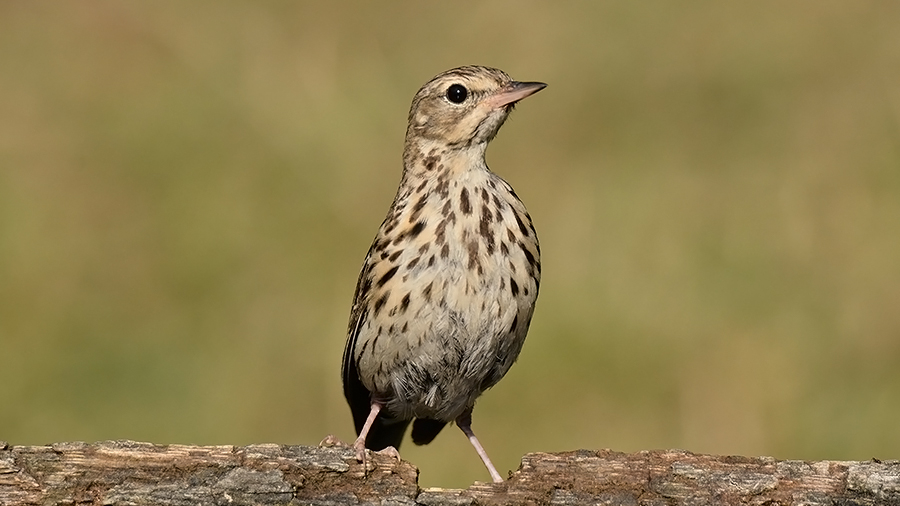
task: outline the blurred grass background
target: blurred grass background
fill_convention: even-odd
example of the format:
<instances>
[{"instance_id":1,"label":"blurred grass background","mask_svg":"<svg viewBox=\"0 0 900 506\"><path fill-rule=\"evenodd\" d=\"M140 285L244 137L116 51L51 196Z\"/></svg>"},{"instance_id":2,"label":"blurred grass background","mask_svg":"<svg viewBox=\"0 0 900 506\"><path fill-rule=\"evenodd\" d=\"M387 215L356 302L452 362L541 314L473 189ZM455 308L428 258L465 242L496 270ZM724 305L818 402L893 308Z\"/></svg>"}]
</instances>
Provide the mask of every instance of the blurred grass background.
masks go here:
<instances>
[{"instance_id":1,"label":"blurred grass background","mask_svg":"<svg viewBox=\"0 0 900 506\"><path fill-rule=\"evenodd\" d=\"M897 458L900 454L900 48L900 4L893 2L616 2L153 2L5 2L0 5L0 438L18 444L125 438L163 443L238 444L265 442L314 444L330 432L350 442L355 434L341 393L339 369L349 307L359 266L396 190L408 105L418 86L443 69L473 63L500 67L519 79L546 81L550 88L522 104L490 148L487 159L527 203L542 239L544 279L532 330L519 362L475 410L475 429L501 471L515 469L523 452L607 448L625 451L677 447L703 452L811 459ZM420 467L422 485L460 486L489 477L463 436L452 428L427 447L403 446L402 455Z\"/></svg>"}]
</instances>

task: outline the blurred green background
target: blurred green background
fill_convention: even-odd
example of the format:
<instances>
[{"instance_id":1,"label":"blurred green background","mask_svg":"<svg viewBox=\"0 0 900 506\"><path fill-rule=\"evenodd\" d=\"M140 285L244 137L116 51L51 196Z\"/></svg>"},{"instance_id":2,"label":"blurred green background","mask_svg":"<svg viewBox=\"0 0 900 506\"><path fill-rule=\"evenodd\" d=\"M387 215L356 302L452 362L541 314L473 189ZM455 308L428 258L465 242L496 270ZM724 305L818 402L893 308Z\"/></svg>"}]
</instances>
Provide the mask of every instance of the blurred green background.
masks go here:
<instances>
[{"instance_id":1,"label":"blurred green background","mask_svg":"<svg viewBox=\"0 0 900 506\"><path fill-rule=\"evenodd\" d=\"M338 373L357 270L397 188L408 104L420 85L444 69L470 63L500 67L518 79L546 81L550 87L521 104L487 153L490 166L512 183L528 206L542 239L544 279L532 330L517 366L477 404L474 427L500 470L515 469L523 452L609 448L625 451L677 447L699 452L807 459L900 458L900 3L892 2L615 2L329 2L5 2L0 5L0 438L16 444L125 438L161 443L238 444L269 442L313 445L330 432L349 442L354 436ZM420 467L425 486L463 486L489 477L462 434L453 428L425 448L405 443L402 455Z\"/></svg>"}]
</instances>

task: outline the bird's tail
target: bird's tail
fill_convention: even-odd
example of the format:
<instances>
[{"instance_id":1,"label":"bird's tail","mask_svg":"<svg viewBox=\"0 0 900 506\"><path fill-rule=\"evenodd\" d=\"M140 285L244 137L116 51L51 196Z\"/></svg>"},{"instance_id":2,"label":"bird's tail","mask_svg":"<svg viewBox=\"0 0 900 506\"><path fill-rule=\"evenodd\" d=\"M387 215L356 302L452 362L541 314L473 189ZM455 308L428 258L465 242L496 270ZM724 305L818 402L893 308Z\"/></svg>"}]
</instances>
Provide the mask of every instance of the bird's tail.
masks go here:
<instances>
[{"instance_id":1,"label":"bird's tail","mask_svg":"<svg viewBox=\"0 0 900 506\"><path fill-rule=\"evenodd\" d=\"M410 422L409 420L389 420L379 416L374 422L366 438L366 447L374 451L378 451L390 446L398 450L403 439L406 430Z\"/></svg>"},{"instance_id":2,"label":"bird's tail","mask_svg":"<svg viewBox=\"0 0 900 506\"><path fill-rule=\"evenodd\" d=\"M445 422L432 419L422 418L415 420L411 434L413 441L416 445L424 445L430 443L440 432L446 424Z\"/></svg>"}]
</instances>

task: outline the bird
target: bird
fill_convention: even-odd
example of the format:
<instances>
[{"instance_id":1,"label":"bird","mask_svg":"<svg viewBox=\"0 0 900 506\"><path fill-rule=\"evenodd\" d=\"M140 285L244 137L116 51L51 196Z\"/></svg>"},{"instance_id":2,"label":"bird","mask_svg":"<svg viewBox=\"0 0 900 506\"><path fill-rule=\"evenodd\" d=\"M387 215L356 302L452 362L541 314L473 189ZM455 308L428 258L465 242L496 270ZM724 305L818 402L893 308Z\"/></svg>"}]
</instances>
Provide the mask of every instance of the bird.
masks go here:
<instances>
[{"instance_id":1,"label":"bird","mask_svg":"<svg viewBox=\"0 0 900 506\"><path fill-rule=\"evenodd\" d=\"M511 186L486 166L485 151L515 106L521 100L547 87L543 82L518 82L499 69L482 66L462 66L438 74L419 89L411 103L403 153L403 169L398 191L365 258L354 293L342 366L343 391L351 410L358 439L352 445L360 462L365 462L365 449L397 451L411 421L414 444L429 444L446 424L455 422L469 440L495 482L503 480L472 430L472 412L476 399L506 374L522 349L533 314L541 277L540 247L531 216Z\"/></svg>"}]
</instances>

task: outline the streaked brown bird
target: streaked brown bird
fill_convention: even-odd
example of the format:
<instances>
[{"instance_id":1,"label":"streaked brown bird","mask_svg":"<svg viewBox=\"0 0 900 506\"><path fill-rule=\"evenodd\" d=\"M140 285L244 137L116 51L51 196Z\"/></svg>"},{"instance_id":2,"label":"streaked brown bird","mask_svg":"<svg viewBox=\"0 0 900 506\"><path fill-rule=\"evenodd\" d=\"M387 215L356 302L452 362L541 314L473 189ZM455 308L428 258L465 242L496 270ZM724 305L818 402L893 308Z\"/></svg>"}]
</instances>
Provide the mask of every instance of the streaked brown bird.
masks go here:
<instances>
[{"instance_id":1,"label":"streaked brown bird","mask_svg":"<svg viewBox=\"0 0 900 506\"><path fill-rule=\"evenodd\" d=\"M545 88L544 82L516 82L500 69L469 65L441 73L424 85L412 100L403 156L404 167L398 191L366 257L355 290L342 369L344 392L352 412L358 437L354 444L359 461L365 461L365 449L398 448L411 420L414 444L429 444L447 423L455 421L477 451L495 482L503 481L471 429L471 416L476 399L505 375L521 351L532 317L541 275L539 243L530 216L510 185L487 167L484 152L518 101Z\"/></svg>"}]
</instances>

